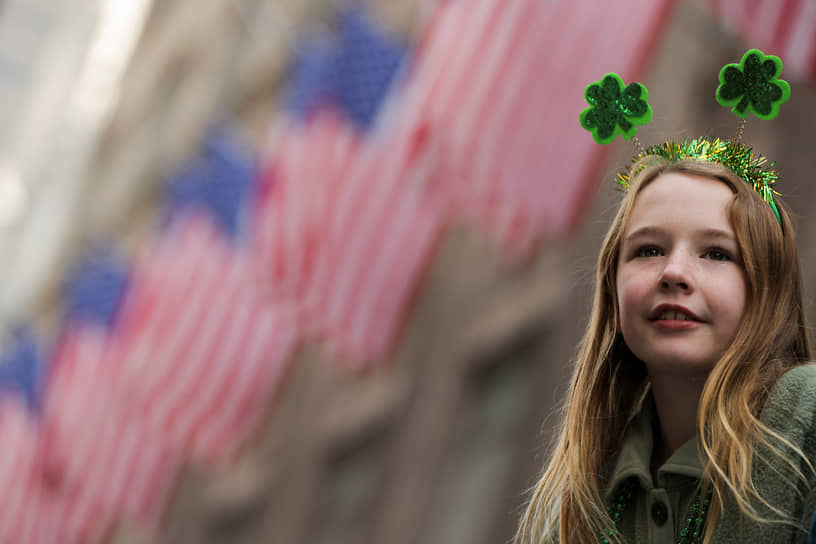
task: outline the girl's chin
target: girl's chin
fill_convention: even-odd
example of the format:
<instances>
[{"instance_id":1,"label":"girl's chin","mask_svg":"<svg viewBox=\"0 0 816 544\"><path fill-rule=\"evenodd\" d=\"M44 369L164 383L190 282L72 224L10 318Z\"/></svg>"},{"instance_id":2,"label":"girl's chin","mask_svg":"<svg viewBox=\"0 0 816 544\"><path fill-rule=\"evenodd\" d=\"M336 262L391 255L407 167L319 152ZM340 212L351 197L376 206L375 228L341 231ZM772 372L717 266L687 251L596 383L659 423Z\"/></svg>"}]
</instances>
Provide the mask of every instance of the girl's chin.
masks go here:
<instances>
[{"instance_id":1,"label":"girl's chin","mask_svg":"<svg viewBox=\"0 0 816 544\"><path fill-rule=\"evenodd\" d=\"M657 375L668 376L674 376L680 378L698 377L704 379L712 369L716 361L708 357L684 353L665 353L661 354L654 354L648 361L644 361L649 375L653 377Z\"/></svg>"}]
</instances>

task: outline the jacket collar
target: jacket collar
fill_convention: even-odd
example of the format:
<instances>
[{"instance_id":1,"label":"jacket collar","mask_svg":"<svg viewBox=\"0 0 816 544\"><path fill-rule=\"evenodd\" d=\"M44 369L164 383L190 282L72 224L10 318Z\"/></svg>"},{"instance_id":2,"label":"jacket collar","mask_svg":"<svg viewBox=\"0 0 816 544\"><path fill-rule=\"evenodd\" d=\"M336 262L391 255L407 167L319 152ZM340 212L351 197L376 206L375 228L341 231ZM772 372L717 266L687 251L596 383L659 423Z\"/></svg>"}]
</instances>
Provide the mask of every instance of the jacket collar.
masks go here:
<instances>
[{"instance_id":1,"label":"jacket collar","mask_svg":"<svg viewBox=\"0 0 816 544\"><path fill-rule=\"evenodd\" d=\"M641 487L648 489L662 487L667 475L677 475L700 480L702 476L703 468L698 450L698 440L696 435L677 449L658 470L658 484L653 483L650 468L650 464L653 448L653 438L656 421L656 412L651 391L644 400L640 412L633 418L625 432L623 442L610 474L604 498L609 501L617 488L623 481L633 476L638 478Z\"/></svg>"}]
</instances>

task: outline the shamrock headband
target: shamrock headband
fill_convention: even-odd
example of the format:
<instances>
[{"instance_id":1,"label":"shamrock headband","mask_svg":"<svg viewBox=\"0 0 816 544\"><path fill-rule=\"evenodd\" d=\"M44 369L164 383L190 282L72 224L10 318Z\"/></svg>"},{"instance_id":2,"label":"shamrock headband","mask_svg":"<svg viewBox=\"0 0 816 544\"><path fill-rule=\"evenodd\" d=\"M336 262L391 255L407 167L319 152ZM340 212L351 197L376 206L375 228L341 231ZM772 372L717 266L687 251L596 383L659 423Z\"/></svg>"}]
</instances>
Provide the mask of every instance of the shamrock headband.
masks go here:
<instances>
[{"instance_id":1,"label":"shamrock headband","mask_svg":"<svg viewBox=\"0 0 816 544\"><path fill-rule=\"evenodd\" d=\"M636 137L637 125L643 125L651 119L652 111L647 101L648 93L646 87L639 83L631 83L625 86L617 74L611 73L586 88L585 97L589 107L580 113L580 124L592 133L594 139L601 144L609 144L620 134L627 140L632 137L639 151L631 160L636 163L646 156L657 155L671 162L689 159L717 163L726 167L752 186L771 207L781 225L781 219L773 198L774 191L772 187L778 178L777 173L764 157L754 154L751 148L741 142L744 123L750 111L763 120L777 117L780 106L790 97L790 85L780 78L782 63L778 56L767 55L756 49L751 49L744 54L740 63L727 64L720 71L716 99L722 105L728 107L741 118L736 138L731 141L701 139L670 141L643 149ZM617 182L628 189L631 172L617 174Z\"/></svg>"}]
</instances>

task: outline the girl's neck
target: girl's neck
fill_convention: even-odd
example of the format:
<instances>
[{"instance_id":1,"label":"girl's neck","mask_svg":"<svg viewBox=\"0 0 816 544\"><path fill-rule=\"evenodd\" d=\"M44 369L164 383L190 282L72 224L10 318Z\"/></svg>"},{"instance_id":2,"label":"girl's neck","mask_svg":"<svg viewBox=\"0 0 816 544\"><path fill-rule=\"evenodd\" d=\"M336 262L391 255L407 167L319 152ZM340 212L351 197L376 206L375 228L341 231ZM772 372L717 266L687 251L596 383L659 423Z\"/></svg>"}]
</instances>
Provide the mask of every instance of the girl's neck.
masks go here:
<instances>
[{"instance_id":1,"label":"girl's neck","mask_svg":"<svg viewBox=\"0 0 816 544\"><path fill-rule=\"evenodd\" d=\"M697 424L697 410L704 383L704 378L694 377L679 378L675 376L652 376L651 384L659 425L659 429L655 436L652 464L655 472L657 467L661 466L679 447L695 435Z\"/></svg>"}]
</instances>

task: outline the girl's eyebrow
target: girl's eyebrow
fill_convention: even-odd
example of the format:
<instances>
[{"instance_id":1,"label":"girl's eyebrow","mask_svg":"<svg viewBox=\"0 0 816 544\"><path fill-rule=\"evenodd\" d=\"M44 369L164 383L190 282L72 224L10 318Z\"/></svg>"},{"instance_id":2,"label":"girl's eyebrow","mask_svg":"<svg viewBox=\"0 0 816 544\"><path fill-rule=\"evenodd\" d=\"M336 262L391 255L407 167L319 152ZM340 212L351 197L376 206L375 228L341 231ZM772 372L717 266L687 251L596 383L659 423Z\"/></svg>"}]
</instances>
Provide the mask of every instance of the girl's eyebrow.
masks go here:
<instances>
[{"instance_id":1,"label":"girl's eyebrow","mask_svg":"<svg viewBox=\"0 0 816 544\"><path fill-rule=\"evenodd\" d=\"M625 242L631 239L642 237L656 236L660 236L665 234L664 230L658 227L652 226L645 226L637 229L625 236L624 241Z\"/></svg>"},{"instance_id":2,"label":"girl's eyebrow","mask_svg":"<svg viewBox=\"0 0 816 544\"><path fill-rule=\"evenodd\" d=\"M702 229L699 233L702 237L709 238L720 238L725 239L736 242L736 236L731 232L720 229L714 228L709 228L707 229Z\"/></svg>"},{"instance_id":3,"label":"girl's eyebrow","mask_svg":"<svg viewBox=\"0 0 816 544\"><path fill-rule=\"evenodd\" d=\"M654 236L665 236L667 232L663 229L655 226L645 226L639 228L625 236L624 242L636 238ZM714 228L705 228L696 232L697 236L708 239L713 238L725 239L726 240L736 242L736 238L733 233L722 229Z\"/></svg>"}]
</instances>

